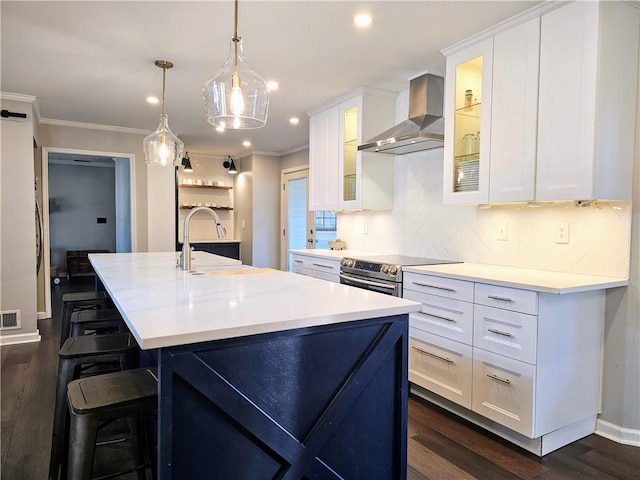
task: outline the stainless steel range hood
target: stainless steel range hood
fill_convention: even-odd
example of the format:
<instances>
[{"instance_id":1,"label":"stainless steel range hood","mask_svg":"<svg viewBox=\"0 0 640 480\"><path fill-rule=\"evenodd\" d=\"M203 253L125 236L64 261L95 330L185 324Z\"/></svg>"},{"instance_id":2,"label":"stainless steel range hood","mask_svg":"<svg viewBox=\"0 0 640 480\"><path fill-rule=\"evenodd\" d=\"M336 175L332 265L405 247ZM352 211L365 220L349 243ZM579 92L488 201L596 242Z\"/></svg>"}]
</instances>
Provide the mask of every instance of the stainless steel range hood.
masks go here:
<instances>
[{"instance_id":1,"label":"stainless steel range hood","mask_svg":"<svg viewBox=\"0 0 640 480\"><path fill-rule=\"evenodd\" d=\"M425 74L411 80L409 92L409 119L378 135L362 145L358 146L358 150L388 154L400 155L443 147L444 135L443 103L444 97L444 77L429 74Z\"/></svg>"}]
</instances>

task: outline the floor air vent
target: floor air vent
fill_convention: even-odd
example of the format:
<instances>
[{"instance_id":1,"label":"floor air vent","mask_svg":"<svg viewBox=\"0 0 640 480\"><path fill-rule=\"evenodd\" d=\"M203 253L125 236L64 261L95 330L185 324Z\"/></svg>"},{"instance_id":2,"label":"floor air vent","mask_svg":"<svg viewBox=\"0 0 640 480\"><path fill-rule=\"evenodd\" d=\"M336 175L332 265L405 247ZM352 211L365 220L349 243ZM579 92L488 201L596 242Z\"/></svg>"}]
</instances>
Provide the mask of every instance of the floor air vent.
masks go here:
<instances>
[{"instance_id":1,"label":"floor air vent","mask_svg":"<svg viewBox=\"0 0 640 480\"><path fill-rule=\"evenodd\" d=\"M4 311L0 312L1 320L0 326L0 330L11 329L15 329L20 328L20 310L14 310L10 311Z\"/></svg>"}]
</instances>

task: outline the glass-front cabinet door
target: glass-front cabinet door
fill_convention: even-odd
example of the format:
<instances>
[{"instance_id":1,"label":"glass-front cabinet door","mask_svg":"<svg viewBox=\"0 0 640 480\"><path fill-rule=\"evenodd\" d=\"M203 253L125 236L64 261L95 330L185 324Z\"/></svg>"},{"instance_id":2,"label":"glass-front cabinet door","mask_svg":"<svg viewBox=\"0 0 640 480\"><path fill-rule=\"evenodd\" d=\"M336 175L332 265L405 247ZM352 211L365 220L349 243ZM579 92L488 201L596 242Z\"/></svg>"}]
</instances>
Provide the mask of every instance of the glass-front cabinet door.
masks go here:
<instances>
[{"instance_id":1,"label":"glass-front cabinet door","mask_svg":"<svg viewBox=\"0 0 640 480\"><path fill-rule=\"evenodd\" d=\"M339 163L340 167L340 196L339 209L359 208L361 184L361 153L356 149L361 140L359 118L361 114L362 102L362 97L357 97L350 101L345 102L341 104L340 113L340 159Z\"/></svg>"},{"instance_id":2,"label":"glass-front cabinet door","mask_svg":"<svg viewBox=\"0 0 640 480\"><path fill-rule=\"evenodd\" d=\"M493 40L489 39L447 57L445 117L444 186L443 197L444 203L488 203L491 108L492 56Z\"/></svg>"}]
</instances>

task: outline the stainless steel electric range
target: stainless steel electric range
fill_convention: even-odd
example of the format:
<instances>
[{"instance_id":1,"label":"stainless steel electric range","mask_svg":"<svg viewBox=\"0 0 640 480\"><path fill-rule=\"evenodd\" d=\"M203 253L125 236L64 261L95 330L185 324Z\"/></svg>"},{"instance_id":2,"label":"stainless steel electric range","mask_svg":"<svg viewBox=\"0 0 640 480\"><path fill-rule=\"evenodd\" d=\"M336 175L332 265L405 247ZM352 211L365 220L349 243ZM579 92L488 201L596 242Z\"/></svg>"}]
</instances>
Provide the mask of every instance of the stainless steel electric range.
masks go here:
<instances>
[{"instance_id":1,"label":"stainless steel electric range","mask_svg":"<svg viewBox=\"0 0 640 480\"><path fill-rule=\"evenodd\" d=\"M399 297L402 296L402 267L442 264L463 263L458 261L395 255L374 255L372 256L354 258L346 257L342 259L340 271L340 283Z\"/></svg>"}]
</instances>

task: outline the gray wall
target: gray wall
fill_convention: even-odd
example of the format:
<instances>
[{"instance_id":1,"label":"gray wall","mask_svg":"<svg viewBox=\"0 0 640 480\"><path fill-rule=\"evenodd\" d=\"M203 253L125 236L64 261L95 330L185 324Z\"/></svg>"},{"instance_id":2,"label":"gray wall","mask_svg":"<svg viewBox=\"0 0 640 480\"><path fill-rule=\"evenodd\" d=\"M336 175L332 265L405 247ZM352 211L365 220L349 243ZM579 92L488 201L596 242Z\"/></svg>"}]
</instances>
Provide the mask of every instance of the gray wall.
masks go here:
<instances>
[{"instance_id":1,"label":"gray wall","mask_svg":"<svg viewBox=\"0 0 640 480\"><path fill-rule=\"evenodd\" d=\"M113 164L109 167L99 167L49 163L49 194L51 266L59 266L59 272L67 272L66 250L87 250L102 249L116 252L115 168ZM107 224L97 224L97 217L107 218Z\"/></svg>"},{"instance_id":2,"label":"gray wall","mask_svg":"<svg viewBox=\"0 0 640 480\"><path fill-rule=\"evenodd\" d=\"M154 231L149 232L147 188L148 182L147 171L142 144L145 135L110 131L45 124L40 124L39 129L39 145L55 151L56 148L94 152L109 152L135 156L133 168L133 176L135 188L135 196L131 199L135 209L135 231L133 232L134 242L132 246L132 251L147 251L149 236L164 235L164 231L158 234ZM166 175L172 178L173 173L172 169L166 169ZM173 224L173 210L171 210L171 218L165 222Z\"/></svg>"}]
</instances>

